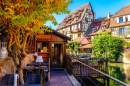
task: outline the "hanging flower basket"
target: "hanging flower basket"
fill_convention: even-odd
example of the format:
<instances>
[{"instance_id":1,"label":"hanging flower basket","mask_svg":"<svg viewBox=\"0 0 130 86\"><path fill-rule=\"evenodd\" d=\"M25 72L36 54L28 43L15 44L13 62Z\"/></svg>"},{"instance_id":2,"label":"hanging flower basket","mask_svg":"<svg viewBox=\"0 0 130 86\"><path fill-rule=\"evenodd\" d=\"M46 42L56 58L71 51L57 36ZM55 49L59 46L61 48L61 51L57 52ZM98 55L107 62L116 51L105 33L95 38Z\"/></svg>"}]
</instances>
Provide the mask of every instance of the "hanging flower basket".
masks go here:
<instances>
[{"instance_id":1,"label":"hanging flower basket","mask_svg":"<svg viewBox=\"0 0 130 86\"><path fill-rule=\"evenodd\" d=\"M79 30L79 28L76 28L76 30Z\"/></svg>"},{"instance_id":2,"label":"hanging flower basket","mask_svg":"<svg viewBox=\"0 0 130 86\"><path fill-rule=\"evenodd\" d=\"M92 31L92 33L95 33L97 31Z\"/></svg>"},{"instance_id":3,"label":"hanging flower basket","mask_svg":"<svg viewBox=\"0 0 130 86\"><path fill-rule=\"evenodd\" d=\"M73 30L68 31L71 33L72 31Z\"/></svg>"}]
</instances>

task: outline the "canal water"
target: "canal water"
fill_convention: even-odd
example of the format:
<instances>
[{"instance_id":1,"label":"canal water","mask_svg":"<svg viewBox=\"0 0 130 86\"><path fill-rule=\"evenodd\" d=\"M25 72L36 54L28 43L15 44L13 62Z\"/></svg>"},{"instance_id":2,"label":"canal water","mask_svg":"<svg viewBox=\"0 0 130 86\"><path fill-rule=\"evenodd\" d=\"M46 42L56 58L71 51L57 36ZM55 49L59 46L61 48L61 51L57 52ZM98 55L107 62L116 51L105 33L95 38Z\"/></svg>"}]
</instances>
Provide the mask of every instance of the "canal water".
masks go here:
<instances>
[{"instance_id":1,"label":"canal water","mask_svg":"<svg viewBox=\"0 0 130 86\"><path fill-rule=\"evenodd\" d=\"M130 85L130 64L122 63L108 63L108 74L113 77L126 83ZM110 81L110 86L122 86L117 83L111 80Z\"/></svg>"}]
</instances>

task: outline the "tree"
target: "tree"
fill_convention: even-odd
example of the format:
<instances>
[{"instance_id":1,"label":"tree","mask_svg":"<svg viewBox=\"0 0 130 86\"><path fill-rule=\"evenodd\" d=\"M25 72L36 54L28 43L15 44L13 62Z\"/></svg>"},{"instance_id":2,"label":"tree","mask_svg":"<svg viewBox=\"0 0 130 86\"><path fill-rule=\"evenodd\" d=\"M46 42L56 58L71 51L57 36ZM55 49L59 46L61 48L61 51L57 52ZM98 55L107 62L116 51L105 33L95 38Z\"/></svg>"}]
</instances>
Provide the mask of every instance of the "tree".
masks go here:
<instances>
[{"instance_id":1,"label":"tree","mask_svg":"<svg viewBox=\"0 0 130 86\"><path fill-rule=\"evenodd\" d=\"M73 53L75 52L73 51L77 51L74 53L78 53L79 52L77 48L80 46L80 43L76 41L74 42L69 42L71 43L67 44L67 48L68 46L70 48L70 52Z\"/></svg>"},{"instance_id":2,"label":"tree","mask_svg":"<svg viewBox=\"0 0 130 86\"><path fill-rule=\"evenodd\" d=\"M117 61L118 58L122 55L121 50L122 49L120 49L124 42L125 41L121 38L114 36L113 36L108 33L104 33L100 35L96 35L92 41L93 47L93 52L92 52L95 58L96 57L104 57L108 58L109 61Z\"/></svg>"},{"instance_id":3,"label":"tree","mask_svg":"<svg viewBox=\"0 0 130 86\"><path fill-rule=\"evenodd\" d=\"M53 21L51 22L55 25L57 25L57 21L55 19L53 15L54 13L58 15L62 13L69 13L68 6L68 5L73 2L69 0L0 0L0 23L3 28L1 29L6 29L6 30L8 33L10 38L8 46L8 49L11 54L11 56L13 59L15 65L17 69L20 79L20 84L24 84L22 69L23 69L23 63L25 56L26 58L26 54L25 50L28 37L30 35L34 33L44 33L45 31L50 32L52 31L48 29L47 26L43 25L48 21ZM14 44L16 44L18 48L16 51L12 51L11 48L11 46Z\"/></svg>"}]
</instances>

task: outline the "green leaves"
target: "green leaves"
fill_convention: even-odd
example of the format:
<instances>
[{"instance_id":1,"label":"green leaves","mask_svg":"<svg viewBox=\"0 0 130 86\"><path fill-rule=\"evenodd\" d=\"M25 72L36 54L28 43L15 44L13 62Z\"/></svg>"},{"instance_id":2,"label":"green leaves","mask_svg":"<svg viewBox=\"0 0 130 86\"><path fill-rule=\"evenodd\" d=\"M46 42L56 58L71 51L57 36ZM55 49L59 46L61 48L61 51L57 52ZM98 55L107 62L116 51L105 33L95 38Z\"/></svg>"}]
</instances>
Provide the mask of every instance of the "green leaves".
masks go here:
<instances>
[{"instance_id":1,"label":"green leaves","mask_svg":"<svg viewBox=\"0 0 130 86\"><path fill-rule=\"evenodd\" d=\"M95 36L92 42L93 46L93 53L94 57L105 57L109 59L110 61L114 59L115 62L120 56L121 54L121 52L120 48L123 44L124 40L121 38L114 36L111 35L107 33L103 33L105 34Z\"/></svg>"}]
</instances>

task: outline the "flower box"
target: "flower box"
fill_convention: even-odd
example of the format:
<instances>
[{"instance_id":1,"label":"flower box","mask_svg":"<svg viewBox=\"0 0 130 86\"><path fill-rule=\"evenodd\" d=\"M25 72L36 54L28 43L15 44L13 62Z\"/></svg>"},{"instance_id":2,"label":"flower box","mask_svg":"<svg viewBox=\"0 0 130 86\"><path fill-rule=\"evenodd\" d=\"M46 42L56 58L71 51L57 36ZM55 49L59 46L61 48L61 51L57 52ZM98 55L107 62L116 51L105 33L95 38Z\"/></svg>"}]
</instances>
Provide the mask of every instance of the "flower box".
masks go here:
<instances>
[{"instance_id":1,"label":"flower box","mask_svg":"<svg viewBox=\"0 0 130 86\"><path fill-rule=\"evenodd\" d=\"M95 33L97 31L92 31L92 33Z\"/></svg>"},{"instance_id":2,"label":"flower box","mask_svg":"<svg viewBox=\"0 0 130 86\"><path fill-rule=\"evenodd\" d=\"M102 25L106 23L104 22L102 22Z\"/></svg>"},{"instance_id":3,"label":"flower box","mask_svg":"<svg viewBox=\"0 0 130 86\"><path fill-rule=\"evenodd\" d=\"M109 22L111 21L107 21L107 24L111 23Z\"/></svg>"},{"instance_id":4,"label":"flower box","mask_svg":"<svg viewBox=\"0 0 130 86\"><path fill-rule=\"evenodd\" d=\"M96 26L96 24L93 24L93 26Z\"/></svg>"},{"instance_id":5,"label":"flower box","mask_svg":"<svg viewBox=\"0 0 130 86\"><path fill-rule=\"evenodd\" d=\"M86 20L86 24L87 23L90 21Z\"/></svg>"},{"instance_id":6,"label":"flower box","mask_svg":"<svg viewBox=\"0 0 130 86\"><path fill-rule=\"evenodd\" d=\"M89 13L89 15L92 15L92 13Z\"/></svg>"},{"instance_id":7,"label":"flower box","mask_svg":"<svg viewBox=\"0 0 130 86\"><path fill-rule=\"evenodd\" d=\"M79 28L76 28L76 30L79 30Z\"/></svg>"},{"instance_id":8,"label":"flower box","mask_svg":"<svg viewBox=\"0 0 130 86\"><path fill-rule=\"evenodd\" d=\"M81 12L77 13L80 15L81 15Z\"/></svg>"},{"instance_id":9,"label":"flower box","mask_svg":"<svg viewBox=\"0 0 130 86\"><path fill-rule=\"evenodd\" d=\"M103 29L102 32L105 32L107 30Z\"/></svg>"},{"instance_id":10,"label":"flower box","mask_svg":"<svg viewBox=\"0 0 130 86\"><path fill-rule=\"evenodd\" d=\"M73 30L68 31L71 33L72 31Z\"/></svg>"},{"instance_id":11,"label":"flower box","mask_svg":"<svg viewBox=\"0 0 130 86\"><path fill-rule=\"evenodd\" d=\"M97 26L101 25L101 23L98 23Z\"/></svg>"}]
</instances>

